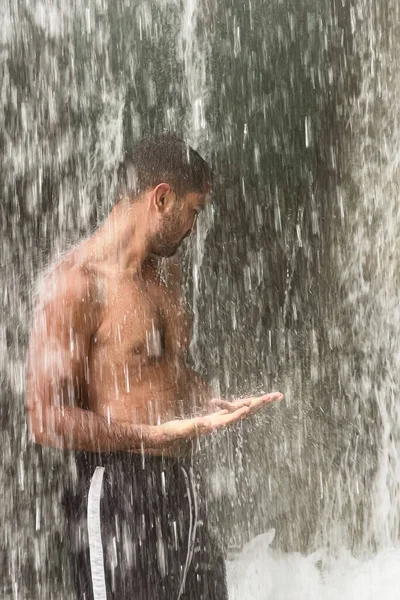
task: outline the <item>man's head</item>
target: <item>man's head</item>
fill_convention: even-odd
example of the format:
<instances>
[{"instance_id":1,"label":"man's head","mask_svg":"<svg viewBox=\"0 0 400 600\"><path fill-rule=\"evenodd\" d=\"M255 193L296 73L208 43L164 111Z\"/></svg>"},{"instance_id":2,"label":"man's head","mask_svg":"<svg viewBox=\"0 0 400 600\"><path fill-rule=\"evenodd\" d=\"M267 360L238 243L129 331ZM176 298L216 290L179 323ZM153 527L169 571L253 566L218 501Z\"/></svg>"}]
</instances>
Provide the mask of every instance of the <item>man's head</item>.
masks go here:
<instances>
[{"instance_id":1,"label":"man's head","mask_svg":"<svg viewBox=\"0 0 400 600\"><path fill-rule=\"evenodd\" d=\"M182 241L193 229L198 212L203 208L211 188L212 178L211 169L201 156L183 141L170 134L142 138L126 155L118 170L118 198L127 200L131 203L141 202L147 214L146 236L151 253L161 256L172 256L177 250Z\"/></svg>"}]
</instances>

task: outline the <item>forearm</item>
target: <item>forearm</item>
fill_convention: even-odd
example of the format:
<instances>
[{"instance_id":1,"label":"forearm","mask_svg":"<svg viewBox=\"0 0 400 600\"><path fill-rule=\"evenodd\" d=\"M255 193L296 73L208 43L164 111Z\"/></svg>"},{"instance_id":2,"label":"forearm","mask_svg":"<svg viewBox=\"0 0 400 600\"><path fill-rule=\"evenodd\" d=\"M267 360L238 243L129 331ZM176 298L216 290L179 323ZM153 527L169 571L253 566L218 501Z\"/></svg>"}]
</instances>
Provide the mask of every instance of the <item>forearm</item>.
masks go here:
<instances>
[{"instance_id":1,"label":"forearm","mask_svg":"<svg viewBox=\"0 0 400 600\"><path fill-rule=\"evenodd\" d=\"M112 421L108 422L105 418L90 411L74 407L57 408L53 407L42 414L40 421L36 418L31 419L31 430L34 440L41 445L62 448L98 452L121 451L137 451L151 449L160 451L170 446L170 442L164 436L160 427L130 423L122 421Z\"/></svg>"}]
</instances>

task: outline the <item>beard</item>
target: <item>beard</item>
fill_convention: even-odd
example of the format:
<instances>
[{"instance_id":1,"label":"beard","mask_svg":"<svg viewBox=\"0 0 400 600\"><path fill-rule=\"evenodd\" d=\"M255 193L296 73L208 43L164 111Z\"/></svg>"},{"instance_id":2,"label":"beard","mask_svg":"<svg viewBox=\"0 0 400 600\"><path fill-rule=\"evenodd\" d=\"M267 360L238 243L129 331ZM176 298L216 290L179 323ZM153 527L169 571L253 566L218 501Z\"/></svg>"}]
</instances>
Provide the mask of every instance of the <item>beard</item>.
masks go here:
<instances>
[{"instance_id":1,"label":"beard","mask_svg":"<svg viewBox=\"0 0 400 600\"><path fill-rule=\"evenodd\" d=\"M163 258L168 258L175 255L184 239L190 234L190 229L183 236L181 232L182 228L179 217L179 211L175 210L172 214L165 218L162 229L158 232L155 235L152 242L152 253Z\"/></svg>"}]
</instances>

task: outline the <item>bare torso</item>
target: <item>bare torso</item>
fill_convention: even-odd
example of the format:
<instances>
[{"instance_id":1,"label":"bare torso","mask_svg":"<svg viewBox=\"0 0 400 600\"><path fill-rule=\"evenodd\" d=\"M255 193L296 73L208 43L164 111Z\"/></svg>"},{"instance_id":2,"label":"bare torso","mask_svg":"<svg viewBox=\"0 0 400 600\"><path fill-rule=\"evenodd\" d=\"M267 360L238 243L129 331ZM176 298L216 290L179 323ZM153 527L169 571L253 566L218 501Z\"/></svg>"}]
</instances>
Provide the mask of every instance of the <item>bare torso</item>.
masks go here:
<instances>
[{"instance_id":1,"label":"bare torso","mask_svg":"<svg viewBox=\"0 0 400 600\"><path fill-rule=\"evenodd\" d=\"M190 340L190 320L176 285L168 285L168 281L162 280L156 266L149 262L140 275L115 275L97 265L95 269L97 304L100 324L93 333L88 351L86 403L86 408L108 419L152 425L186 415L194 414L210 395L207 385L186 365L185 356ZM88 276L93 279L93 268Z\"/></svg>"}]
</instances>

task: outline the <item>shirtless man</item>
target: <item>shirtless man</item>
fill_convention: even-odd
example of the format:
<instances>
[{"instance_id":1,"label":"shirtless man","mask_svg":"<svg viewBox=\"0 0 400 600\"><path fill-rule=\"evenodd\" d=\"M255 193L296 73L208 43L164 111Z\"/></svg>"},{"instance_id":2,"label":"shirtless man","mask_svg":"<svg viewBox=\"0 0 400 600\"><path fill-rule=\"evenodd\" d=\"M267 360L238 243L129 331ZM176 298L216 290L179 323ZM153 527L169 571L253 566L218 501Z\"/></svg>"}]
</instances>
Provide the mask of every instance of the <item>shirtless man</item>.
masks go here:
<instances>
[{"instance_id":1,"label":"shirtless man","mask_svg":"<svg viewBox=\"0 0 400 600\"><path fill-rule=\"evenodd\" d=\"M190 441L241 420L283 396L277 393L230 402L213 398L208 387L185 363L185 352L190 340L190 323L180 296L179 270L171 260L184 238L192 232L197 216L208 200L212 177L208 165L194 150L172 135L145 138L126 156L118 171L118 198L107 220L93 235L74 248L44 276L35 307L27 359L27 404L30 429L35 443L74 451L77 468L77 482L66 494L64 504L69 528L68 543L76 596L80 600L116 599L121 600L223 600L227 598L223 557L208 529L199 481L191 466ZM96 531L96 514L100 516L100 531Z\"/></svg>"}]
</instances>

